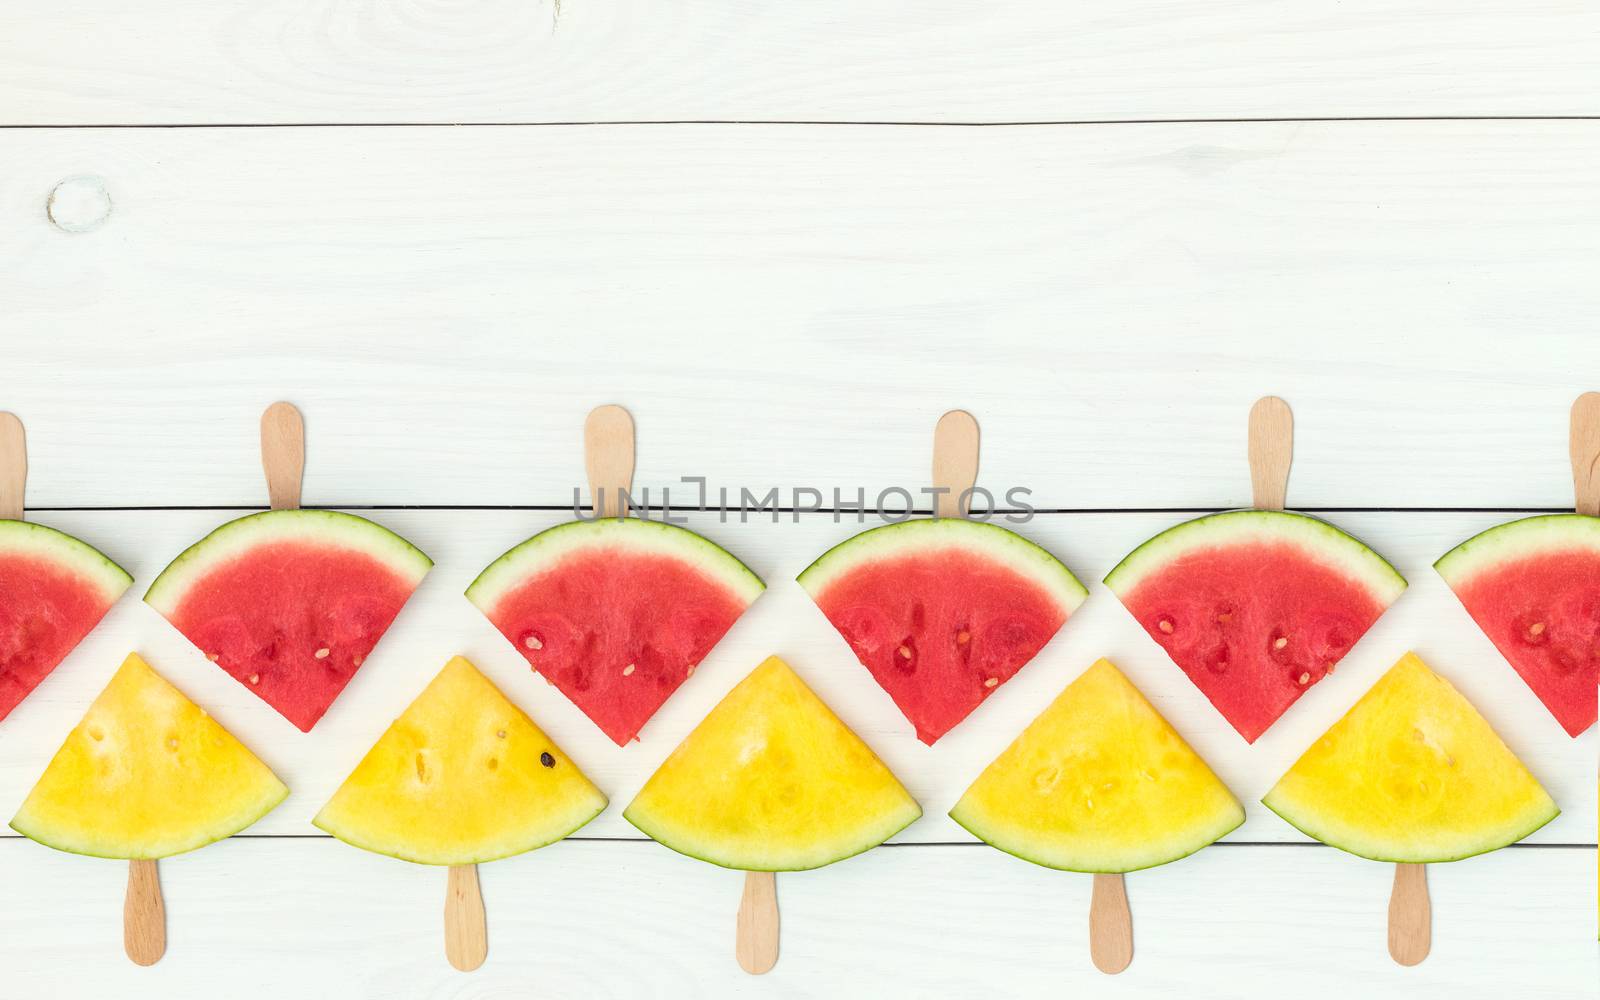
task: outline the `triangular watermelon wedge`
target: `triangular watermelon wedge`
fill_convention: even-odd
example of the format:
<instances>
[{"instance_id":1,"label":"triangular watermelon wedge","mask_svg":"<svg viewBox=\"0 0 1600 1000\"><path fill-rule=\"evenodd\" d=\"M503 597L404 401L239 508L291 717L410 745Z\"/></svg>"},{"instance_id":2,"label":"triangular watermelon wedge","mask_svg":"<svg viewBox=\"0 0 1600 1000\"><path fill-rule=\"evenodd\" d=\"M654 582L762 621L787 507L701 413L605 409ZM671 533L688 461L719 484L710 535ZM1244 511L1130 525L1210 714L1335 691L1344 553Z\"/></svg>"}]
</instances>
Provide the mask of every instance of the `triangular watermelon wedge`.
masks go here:
<instances>
[{"instance_id":1,"label":"triangular watermelon wedge","mask_svg":"<svg viewBox=\"0 0 1600 1000\"><path fill-rule=\"evenodd\" d=\"M1597 721L1597 686L1600 682L1600 518L1574 514L1529 517L1495 527L1466 540L1434 565L1481 628L1571 737L1577 737Z\"/></svg>"},{"instance_id":2,"label":"triangular watermelon wedge","mask_svg":"<svg viewBox=\"0 0 1600 1000\"><path fill-rule=\"evenodd\" d=\"M176 558L152 584L144 599L214 662L304 732L310 732L364 661L432 565L428 557L393 532L371 521L346 513L320 510L275 510L247 516L224 524Z\"/></svg>"},{"instance_id":3,"label":"triangular watermelon wedge","mask_svg":"<svg viewBox=\"0 0 1600 1000\"><path fill-rule=\"evenodd\" d=\"M1141 545L1106 576L1106 585L1239 733L1251 744L1307 690L1326 676L1407 586L1402 576L1367 546L1330 524L1299 513L1241 509L1198 518L1170 528Z\"/></svg>"},{"instance_id":4,"label":"triangular watermelon wedge","mask_svg":"<svg viewBox=\"0 0 1600 1000\"><path fill-rule=\"evenodd\" d=\"M569 522L541 532L502 555L473 582L465 594L528 661L620 746L630 741L766 587L759 578L731 554L703 537L676 525L637 518Z\"/></svg>"},{"instance_id":5,"label":"triangular watermelon wedge","mask_svg":"<svg viewBox=\"0 0 1600 1000\"><path fill-rule=\"evenodd\" d=\"M830 549L799 575L798 581L913 725L920 741L932 745L1030 661L1084 601L1088 592L1066 567L1043 549L1004 527L960 518L910 520L867 530Z\"/></svg>"},{"instance_id":6,"label":"triangular watermelon wedge","mask_svg":"<svg viewBox=\"0 0 1600 1000\"><path fill-rule=\"evenodd\" d=\"M131 577L102 553L76 538L42 525L16 520L0 520L0 720L4 719L96 625L132 582Z\"/></svg>"}]
</instances>

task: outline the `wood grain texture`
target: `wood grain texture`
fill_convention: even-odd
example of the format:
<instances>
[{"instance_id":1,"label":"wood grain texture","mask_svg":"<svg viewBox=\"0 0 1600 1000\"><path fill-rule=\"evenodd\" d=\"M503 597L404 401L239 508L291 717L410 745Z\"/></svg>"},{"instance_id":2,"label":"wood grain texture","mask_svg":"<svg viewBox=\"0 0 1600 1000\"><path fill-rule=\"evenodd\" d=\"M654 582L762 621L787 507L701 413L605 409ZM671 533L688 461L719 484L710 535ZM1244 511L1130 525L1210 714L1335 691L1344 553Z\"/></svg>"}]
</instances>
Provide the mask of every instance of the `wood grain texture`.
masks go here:
<instances>
[{"instance_id":1,"label":"wood grain texture","mask_svg":"<svg viewBox=\"0 0 1600 1000\"><path fill-rule=\"evenodd\" d=\"M27 472L27 457L25 429L19 418L10 412L0 411L0 519L22 520L24 516Z\"/></svg>"},{"instance_id":2,"label":"wood grain texture","mask_svg":"<svg viewBox=\"0 0 1600 1000\"><path fill-rule=\"evenodd\" d=\"M124 950L130 960L140 966L151 966L161 960L166 951L166 913L157 860L130 860L128 864L128 874L123 913Z\"/></svg>"},{"instance_id":3,"label":"wood grain texture","mask_svg":"<svg viewBox=\"0 0 1600 1000\"><path fill-rule=\"evenodd\" d=\"M261 457L268 488L271 510L296 509L300 508L305 458L305 435L303 419L299 411L292 404L280 401L268 406L261 418Z\"/></svg>"},{"instance_id":4,"label":"wood grain texture","mask_svg":"<svg viewBox=\"0 0 1600 1000\"><path fill-rule=\"evenodd\" d=\"M635 430L631 415L623 408L610 403L596 408L589 413L584 426L584 444L585 466L589 482L592 515L597 518L624 517L630 512L626 497L631 490L635 463Z\"/></svg>"},{"instance_id":5,"label":"wood grain texture","mask_svg":"<svg viewBox=\"0 0 1600 1000\"><path fill-rule=\"evenodd\" d=\"M977 478L979 454L979 427L972 414L959 410L953 410L944 414L937 423L935 429L931 482L932 488L941 492L934 497L933 508L937 518L955 518L968 516L971 505L971 493Z\"/></svg>"},{"instance_id":6,"label":"wood grain texture","mask_svg":"<svg viewBox=\"0 0 1600 1000\"><path fill-rule=\"evenodd\" d=\"M1493 0L1465 5L1444 0L1355 0L1331 9L1313 0L1228 0L1197 6L1138 0L1117 4L1036 4L1023 0L851 3L841 0L779 6L757 0L690 0L664 5L625 0L483 0L470 4L426 4L393 0L173 0L144 11L106 0L75 0L40 15L26 5L0 5L0 106L5 124L580 121L620 120L981 121L1412 115L1596 114L1600 109L1592 62L1597 12L1579 0Z\"/></svg>"},{"instance_id":7,"label":"wood grain texture","mask_svg":"<svg viewBox=\"0 0 1600 1000\"><path fill-rule=\"evenodd\" d=\"M1570 739L1468 616L1430 564L1460 541L1512 516L1503 511L1456 514L1340 513L1331 519L1390 559L1412 585L1342 662L1336 676L1310 689L1253 747L1242 741L1098 580L1132 548L1186 516L1172 513L1042 515L1011 528L1055 554L1090 588L1090 598L1035 659L933 748L917 742L910 726L793 579L816 556L875 521L821 514L718 518L717 514L688 514L685 526L724 546L766 581L769 587L642 731L640 741L618 748L553 687L532 672L523 657L461 595L484 566L528 535L572 518L572 511L361 510L414 543L437 562L391 628L312 734L302 734L202 655L146 605L135 599L173 557L237 511L51 511L40 518L99 547L136 577L133 588L100 625L5 721L0 732L0 803L22 801L55 750L129 651L135 650L258 754L291 789L288 799L250 830L262 834L316 834L309 821L395 717L453 655L465 655L537 722L615 803L628 803L671 751L739 679L769 655L778 654L874 749L923 807L924 816L896 837L895 842L972 842L972 836L945 815L971 782L1066 685L1102 655L1117 664L1246 805L1247 820L1230 841L1306 843L1306 838L1257 802L1287 768L1405 652L1414 648L1472 701L1557 800L1564 813L1530 839L1538 843L1594 843L1596 730ZM615 805L584 828L583 837L639 837ZM728 962L728 920L737 885L722 897L720 956ZM926 478L929 422L925 414L915 463ZM1244 480L1236 409L1231 464L1236 481ZM574 428L568 426L566 462L577 465ZM437 956L437 920L432 920L430 955ZM437 879L426 912L437 912Z\"/></svg>"},{"instance_id":8,"label":"wood grain texture","mask_svg":"<svg viewBox=\"0 0 1600 1000\"><path fill-rule=\"evenodd\" d=\"M486 912L479 882L477 865L453 865L448 869L446 902L444 913L444 935L446 956L451 965L459 971L471 972L482 966L487 957L488 941Z\"/></svg>"},{"instance_id":9,"label":"wood grain texture","mask_svg":"<svg viewBox=\"0 0 1600 1000\"><path fill-rule=\"evenodd\" d=\"M1558 439L1572 402L1599 370L1600 130L1550 122L1340 123L1006 129L711 127L480 129L9 130L0 134L0 293L8 335L4 404L29 418L33 506L262 503L253 422L273 399L295 399L317 423L305 496L322 504L570 504L583 481L573 453L575 428L598 401L622 400L649 434L634 481L680 503L696 495L679 477L707 476L710 488L815 486L825 499L926 484L930 418L960 404L984 422L984 486L1047 507L1238 507L1248 503L1239 436L1244 410L1266 390L1294 402L1300 440L1295 506L1570 507L1572 482ZM64 175L102 174L118 207L103 230L68 236L44 221L43 197Z\"/></svg>"},{"instance_id":10,"label":"wood grain texture","mask_svg":"<svg viewBox=\"0 0 1600 1000\"><path fill-rule=\"evenodd\" d=\"M1395 865L1394 878L1388 910L1388 950L1395 962L1403 966L1416 966L1426 959L1431 948L1431 903L1428 890L1427 865L1402 863Z\"/></svg>"},{"instance_id":11,"label":"wood grain texture","mask_svg":"<svg viewBox=\"0 0 1600 1000\"><path fill-rule=\"evenodd\" d=\"M1089 917L1089 944L1092 963L1101 972L1111 976L1127 970L1133 959L1133 924L1123 874L1094 874Z\"/></svg>"},{"instance_id":12,"label":"wood grain texture","mask_svg":"<svg viewBox=\"0 0 1600 1000\"><path fill-rule=\"evenodd\" d=\"M1140 957L1125 973L1109 979L1093 968L1087 945L1090 878L1046 870L982 846L877 849L826 869L784 876L784 958L768 976L751 978L728 955L730 910L744 876L693 861L652 843L563 843L493 864L494 960L469 977L456 972L438 955L440 873L324 840L271 841L232 839L162 864L173 913L171 954L154 969L137 969L120 955L114 899L122 866L55 852L26 841L0 841L0 879L12 901L51 900L47 908L19 903L0 910L8 993L17 997L96 996L149 1000L209 996L223 979L236 1000L463 1000L492 997L677 997L882 998L886 997L1173 998L1204 995L1210 969L1228 969L1219 997L1271 997L1290 981L1306 1000L1352 996L1413 1000L1508 997L1571 1000L1592 995L1597 967L1593 937L1593 850L1507 850L1431 870L1441 930L1430 960L1413 970L1396 967L1382 945L1391 868L1324 848L1214 848L1136 877Z\"/></svg>"},{"instance_id":13,"label":"wood grain texture","mask_svg":"<svg viewBox=\"0 0 1600 1000\"><path fill-rule=\"evenodd\" d=\"M777 965L780 947L780 914L778 905L775 872L746 872L736 923L736 958L740 968L752 975L765 975Z\"/></svg>"},{"instance_id":14,"label":"wood grain texture","mask_svg":"<svg viewBox=\"0 0 1600 1000\"><path fill-rule=\"evenodd\" d=\"M1574 404L1571 412L1570 447L1575 493L1575 508L1578 513L1590 516L1600 516L1600 392L1588 392L1579 397Z\"/></svg>"},{"instance_id":15,"label":"wood grain texture","mask_svg":"<svg viewBox=\"0 0 1600 1000\"><path fill-rule=\"evenodd\" d=\"M1252 506L1258 509L1280 511L1285 510L1289 475L1293 454L1293 416L1287 403L1279 397L1267 396L1258 400L1251 408L1248 422L1247 447L1252 493Z\"/></svg>"}]
</instances>

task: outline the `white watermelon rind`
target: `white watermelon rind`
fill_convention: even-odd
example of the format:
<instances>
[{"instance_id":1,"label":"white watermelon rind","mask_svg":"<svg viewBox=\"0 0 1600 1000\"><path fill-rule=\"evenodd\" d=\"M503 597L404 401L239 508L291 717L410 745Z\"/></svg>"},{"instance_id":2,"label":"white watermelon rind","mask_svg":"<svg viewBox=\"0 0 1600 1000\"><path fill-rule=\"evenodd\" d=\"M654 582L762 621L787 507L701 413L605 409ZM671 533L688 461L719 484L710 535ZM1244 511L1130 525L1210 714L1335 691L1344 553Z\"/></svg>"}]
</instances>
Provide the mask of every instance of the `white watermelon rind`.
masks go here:
<instances>
[{"instance_id":1,"label":"white watermelon rind","mask_svg":"<svg viewBox=\"0 0 1600 1000\"><path fill-rule=\"evenodd\" d=\"M161 572L145 594L144 601L169 619L181 605L191 588L218 567L261 545L294 541L353 551L377 560L415 588L433 565L432 560L398 534L370 520L340 511L299 509L265 511L226 522L189 547Z\"/></svg>"},{"instance_id":2,"label":"white watermelon rind","mask_svg":"<svg viewBox=\"0 0 1600 1000\"><path fill-rule=\"evenodd\" d=\"M1104 579L1106 586L1121 599L1133 593L1142 582L1193 551L1273 540L1292 544L1307 555L1359 584L1385 608L1394 602L1408 586L1404 577L1390 564L1364 543L1328 522L1298 512L1243 509L1208 515L1181 523L1154 536L1127 555Z\"/></svg>"},{"instance_id":3,"label":"white watermelon rind","mask_svg":"<svg viewBox=\"0 0 1600 1000\"><path fill-rule=\"evenodd\" d=\"M655 820L648 809L631 802L622 814L628 822L655 841L681 855L731 870L785 872L815 870L859 855L881 845L905 829L922 816L921 807L907 796L905 807L880 817L870 826L856 828L825 843L813 844L802 850L792 845L774 847L768 857L730 852L726 847L679 824L668 824ZM784 860L775 863L769 856L783 854Z\"/></svg>"},{"instance_id":4,"label":"white watermelon rind","mask_svg":"<svg viewBox=\"0 0 1600 1000\"><path fill-rule=\"evenodd\" d=\"M1094 861L1088 861L1082 854L1027 845L1025 837L1012 835L995 823L986 823L982 817L962 808L960 803L949 812L951 819L981 841L1005 853L1039 866L1064 871L1094 874L1123 874L1166 865L1197 853L1240 827L1246 819L1243 807L1233 800L1231 809L1221 809L1210 825L1173 833L1161 844L1143 843L1130 848L1121 858L1110 860L1109 853Z\"/></svg>"},{"instance_id":5,"label":"white watermelon rind","mask_svg":"<svg viewBox=\"0 0 1600 1000\"><path fill-rule=\"evenodd\" d=\"M1463 860L1489 853L1522 841L1558 817L1561 810L1546 796L1547 808L1527 810L1527 814L1490 833L1477 832L1473 837L1460 837L1453 846L1425 851L1396 851L1390 846L1366 837L1354 829L1340 829L1340 824L1318 819L1315 804L1291 801L1275 787L1261 799L1262 804L1307 837L1364 859L1388 863L1436 864Z\"/></svg>"},{"instance_id":6,"label":"white watermelon rind","mask_svg":"<svg viewBox=\"0 0 1600 1000\"><path fill-rule=\"evenodd\" d=\"M115 602L132 584L133 578L111 559L92 546L68 534L36 523L16 520L0 520L0 553L14 553L51 562L86 581L96 589L107 606Z\"/></svg>"},{"instance_id":7,"label":"white watermelon rind","mask_svg":"<svg viewBox=\"0 0 1600 1000\"><path fill-rule=\"evenodd\" d=\"M1571 513L1530 516L1495 526L1468 538L1436 561L1434 567L1452 589L1457 590L1481 573L1536 556L1563 552L1588 551L1600 557L1600 518Z\"/></svg>"},{"instance_id":8,"label":"white watermelon rind","mask_svg":"<svg viewBox=\"0 0 1600 1000\"><path fill-rule=\"evenodd\" d=\"M766 588L762 580L742 562L715 543L687 529L666 522L630 517L568 522L549 528L513 547L485 568L466 590L468 600L491 617L502 598L534 576L557 566L563 559L577 552L616 547L631 554L653 554L686 562L704 576L728 588L747 608Z\"/></svg>"},{"instance_id":9,"label":"white watermelon rind","mask_svg":"<svg viewBox=\"0 0 1600 1000\"><path fill-rule=\"evenodd\" d=\"M843 541L826 551L797 577L797 582L817 602L835 582L862 566L888 559L925 554L942 549L960 549L1001 564L1044 590L1067 617L1087 600L1088 591L1061 561L1041 547L1009 529L994 524L962 518L914 519L869 529Z\"/></svg>"}]
</instances>

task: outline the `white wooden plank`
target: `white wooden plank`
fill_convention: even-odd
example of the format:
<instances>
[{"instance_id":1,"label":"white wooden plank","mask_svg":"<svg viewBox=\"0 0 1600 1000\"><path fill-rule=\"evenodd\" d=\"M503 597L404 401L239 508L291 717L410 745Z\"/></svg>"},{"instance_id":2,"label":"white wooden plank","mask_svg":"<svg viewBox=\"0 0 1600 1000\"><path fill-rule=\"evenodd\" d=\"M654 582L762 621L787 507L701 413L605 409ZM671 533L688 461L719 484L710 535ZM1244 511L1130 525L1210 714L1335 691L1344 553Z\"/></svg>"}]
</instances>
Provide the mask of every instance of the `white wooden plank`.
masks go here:
<instances>
[{"instance_id":1,"label":"white wooden plank","mask_svg":"<svg viewBox=\"0 0 1600 1000\"><path fill-rule=\"evenodd\" d=\"M771 4L750 0L684 0L669 4L603 0L417 5L386 0L356 6L331 0L179 0L140 10L106 0L72 0L47 7L8 3L0 13L0 122L19 123L463 122L729 119L971 121L1412 115L1596 114L1600 103L1592 59L1600 19L1582 0L1493 0L1465 5L1444 0L1360 0L1330 8L1313 0L1225 0L1200 6L1151 0L1082 4L912 2Z\"/></svg>"},{"instance_id":2,"label":"white wooden plank","mask_svg":"<svg viewBox=\"0 0 1600 1000\"><path fill-rule=\"evenodd\" d=\"M306 411L310 437L307 503L567 503L580 476L579 429L590 406L616 400L632 408L640 427L638 484L659 488L699 474L722 486L879 490L926 483L934 418L954 404L972 409L984 428L981 483L998 491L1021 485L1047 507L1228 506L1248 499L1243 427L1249 402L1268 390L1291 400L1299 430L1290 505L1562 507L1573 502L1565 445L1567 406L1599 373L1600 132L1574 123L1443 122L990 129L729 127L310 130L14 130L0 134L0 293L7 341L1 403L29 421L35 506L262 503L255 420L266 402L288 396ZM45 220L44 198L63 176L103 174L115 207L102 230L68 236Z\"/></svg>"},{"instance_id":3,"label":"white wooden plank","mask_svg":"<svg viewBox=\"0 0 1600 1000\"><path fill-rule=\"evenodd\" d=\"M1564 1000L1592 995L1596 976L1592 849L1510 850L1429 870L1436 925L1433 954L1415 970L1395 966L1384 949L1384 923L1391 868L1321 848L1213 848L1169 866L1128 877L1136 937L1134 965L1120 977L1104 978L1089 965L1086 937L1090 878L1044 870L983 847L886 848L817 872L779 876L782 954L771 975L749 978L733 962L733 927L741 876L675 855L655 844L565 844L481 867L491 940L487 965L468 976L450 970L440 943L444 872L366 854L336 842L234 840L161 864L169 917L170 950L160 965L139 970L119 954L123 865L48 851L25 841L0 844L0 871L10 903L0 917L8 990L15 996L227 997L392 1000L514 996L723 997L1260 997L1292 992L1309 1000L1351 996L1429 1000L1493 997Z\"/></svg>"},{"instance_id":4,"label":"white wooden plank","mask_svg":"<svg viewBox=\"0 0 1600 1000\"><path fill-rule=\"evenodd\" d=\"M1249 819L1229 840L1303 842L1307 839L1258 803L1280 774L1407 649L1415 648L1473 701L1551 792L1565 813L1529 839L1537 843L1594 844L1596 731L1571 740L1475 627L1430 566L1433 559L1502 514L1345 514L1336 520L1392 560L1413 586L1341 665L1333 678L1316 686L1252 748L1241 739L1097 581L1132 547L1178 519L1168 514L1045 515L1020 529L1056 553L1093 589L1091 598L1038 658L932 749L916 741L908 724L792 579L817 555L859 528L822 515L721 525L715 515L691 515L689 524L725 545L767 580L769 589L644 730L641 741L619 749L556 690L533 675L524 660L460 595L480 569L529 533L562 520L561 513L387 510L373 515L417 544L438 563L388 635L312 734L302 734L219 669L136 598L171 557L228 515L212 511L56 513L47 522L103 546L139 580L132 595L0 726L0 811L19 804L58 745L128 650L135 648L261 755L291 787L290 799L252 829L254 833L311 834L310 819L378 736L452 654L467 655L535 718L612 799L612 807L582 831L586 837L637 837L620 813L656 766L736 681L772 652L784 656L850 726L874 747L923 805L925 816L896 839L903 842L970 842L972 837L945 815L968 784L1065 685L1101 655L1124 670L1245 803Z\"/></svg>"}]
</instances>

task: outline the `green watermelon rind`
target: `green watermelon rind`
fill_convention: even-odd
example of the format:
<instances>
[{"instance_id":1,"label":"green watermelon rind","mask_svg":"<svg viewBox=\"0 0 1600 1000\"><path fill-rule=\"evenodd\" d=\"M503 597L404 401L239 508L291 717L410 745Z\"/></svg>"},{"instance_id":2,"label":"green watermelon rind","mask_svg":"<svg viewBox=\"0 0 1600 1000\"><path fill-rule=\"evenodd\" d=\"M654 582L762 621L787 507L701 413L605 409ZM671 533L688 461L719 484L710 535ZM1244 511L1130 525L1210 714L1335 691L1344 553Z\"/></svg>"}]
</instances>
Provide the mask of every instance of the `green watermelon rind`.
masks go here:
<instances>
[{"instance_id":1,"label":"green watermelon rind","mask_svg":"<svg viewBox=\"0 0 1600 1000\"><path fill-rule=\"evenodd\" d=\"M0 553L19 553L51 562L91 583L97 589L107 605L115 602L132 584L133 577L98 549L66 533L36 523L14 520L0 520Z\"/></svg>"},{"instance_id":2,"label":"green watermelon rind","mask_svg":"<svg viewBox=\"0 0 1600 1000\"><path fill-rule=\"evenodd\" d=\"M1364 586L1373 597L1386 607L1394 602L1407 587L1407 580L1388 562L1357 538L1325 521L1297 512L1245 509L1216 513L1187 521L1158 533L1131 552L1103 578L1107 587L1121 599L1132 593L1143 581L1191 551L1259 541L1268 535L1292 544Z\"/></svg>"},{"instance_id":3,"label":"green watermelon rind","mask_svg":"<svg viewBox=\"0 0 1600 1000\"><path fill-rule=\"evenodd\" d=\"M841 577L859 567L887 559L923 554L942 547L956 547L1002 564L1049 593L1064 615L1070 616L1087 598L1088 590L1061 561L1040 546L1003 526L962 518L914 519L876 527L854 535L826 551L797 576L797 581L816 602Z\"/></svg>"},{"instance_id":4,"label":"green watermelon rind","mask_svg":"<svg viewBox=\"0 0 1600 1000\"><path fill-rule=\"evenodd\" d=\"M1480 573L1542 554L1587 550L1600 554L1600 518L1571 513L1532 516L1494 526L1465 540L1436 561L1434 567L1452 589L1458 589Z\"/></svg>"},{"instance_id":5,"label":"green watermelon rind","mask_svg":"<svg viewBox=\"0 0 1600 1000\"><path fill-rule=\"evenodd\" d=\"M574 811L550 829L560 829L560 833L541 832L538 836L463 854L444 854L430 855L420 852L407 852L341 828L325 818L326 805L311 821L314 826L346 844L376 854L415 864L435 866L449 866L486 863L512 857L551 845L566 839L600 815L610 805L607 797L596 788L598 802Z\"/></svg>"},{"instance_id":6,"label":"green watermelon rind","mask_svg":"<svg viewBox=\"0 0 1600 1000\"><path fill-rule=\"evenodd\" d=\"M681 560L733 592L746 607L765 591L765 583L741 561L712 541L686 528L660 521L631 518L570 521L545 530L508 550L482 571L465 592L468 600L489 616L505 595L537 574L556 567L564 556L583 550L614 546L636 554L656 554Z\"/></svg>"},{"instance_id":7,"label":"green watermelon rind","mask_svg":"<svg viewBox=\"0 0 1600 1000\"><path fill-rule=\"evenodd\" d=\"M1526 822L1460 850L1437 853L1419 853L1403 854L1374 843L1363 843L1357 838L1318 832L1319 824L1309 815L1313 810L1307 809L1297 810L1292 806L1274 798L1275 787L1260 800L1270 810L1307 837L1358 857L1378 862L1427 864L1446 863L1463 860L1492 852L1524 840L1559 816L1561 811L1546 794L1547 810L1530 811Z\"/></svg>"},{"instance_id":8,"label":"green watermelon rind","mask_svg":"<svg viewBox=\"0 0 1600 1000\"><path fill-rule=\"evenodd\" d=\"M1122 864L1100 866L1064 863L1059 858L1049 859L1044 849L1030 849L1024 845L1003 843L1001 838L985 831L982 823L973 818L960 815L960 803L948 813L951 819L981 841L1005 853L1036 865L1056 870L1093 874L1123 874L1162 866L1195 854L1242 826L1246 818L1243 808L1235 801L1231 810L1195 839L1186 839L1183 846L1167 850L1152 850L1149 845L1140 845L1137 850L1129 852L1130 858Z\"/></svg>"},{"instance_id":9,"label":"green watermelon rind","mask_svg":"<svg viewBox=\"0 0 1600 1000\"><path fill-rule=\"evenodd\" d=\"M655 825L632 802L622 813L628 822L658 843L681 855L732 870L782 872L815 870L859 855L881 845L905 829L922 816L922 808L908 797L907 807L883 818L866 833L848 838L839 838L824 847L820 845L808 860L778 864L750 856L733 857L725 853L719 855L716 845L692 843L692 838L674 835Z\"/></svg>"},{"instance_id":10,"label":"green watermelon rind","mask_svg":"<svg viewBox=\"0 0 1600 1000\"><path fill-rule=\"evenodd\" d=\"M299 509L265 511L226 522L189 547L169 564L149 587L143 600L169 619L182 604L192 586L204 579L212 569L261 545L285 541L298 541L351 550L379 561L415 587L434 564L431 559L399 535L371 520L339 511Z\"/></svg>"},{"instance_id":11,"label":"green watermelon rind","mask_svg":"<svg viewBox=\"0 0 1600 1000\"><path fill-rule=\"evenodd\" d=\"M191 852L229 838L250 827L271 812L287 798L290 789L274 777L275 784L268 786L260 799L192 837L165 844L159 852L133 852L110 849L98 850L90 847L87 840L57 834L34 824L21 811L7 824L11 829L37 843L65 853L115 860L159 860Z\"/></svg>"}]
</instances>

